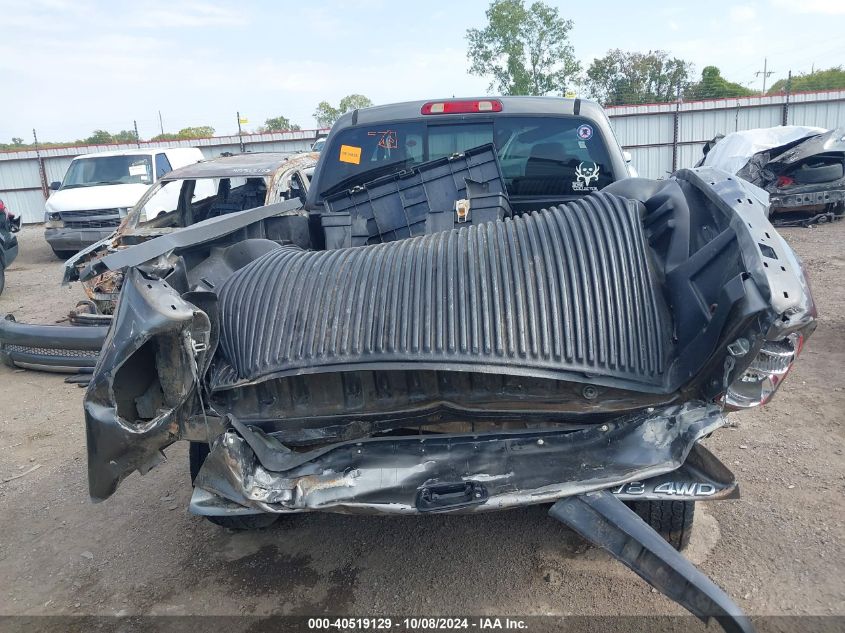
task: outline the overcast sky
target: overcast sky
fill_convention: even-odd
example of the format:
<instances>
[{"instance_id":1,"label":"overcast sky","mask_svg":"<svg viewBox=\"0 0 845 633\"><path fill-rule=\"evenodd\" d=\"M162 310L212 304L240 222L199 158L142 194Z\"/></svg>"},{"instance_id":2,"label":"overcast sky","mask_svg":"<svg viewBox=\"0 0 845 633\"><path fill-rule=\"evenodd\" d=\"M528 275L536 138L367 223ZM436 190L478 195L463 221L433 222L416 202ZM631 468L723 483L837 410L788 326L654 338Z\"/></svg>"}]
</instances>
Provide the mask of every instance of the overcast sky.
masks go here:
<instances>
[{"instance_id":1,"label":"overcast sky","mask_svg":"<svg viewBox=\"0 0 845 633\"><path fill-rule=\"evenodd\" d=\"M410 2L371 0L338 1L156 0L123 2L87 0L0 0L0 143L19 135L29 142L34 127L43 141L83 138L99 127L113 132L130 128L136 119L142 139L158 133L160 109L167 132L194 125L212 125L219 135L236 131L236 110L249 118L249 130L269 117L283 114L305 128L314 127L312 114L317 103L324 99L334 103L348 93L363 93L377 103L443 96L485 94L488 80L467 74L465 29L483 26L487 0ZM769 85L787 73L845 64L845 0L672 1L630 0L571 1L546 0L574 22L572 41L577 56L585 65L611 48L634 50L662 49L694 63L697 74L706 65L718 65L726 78L759 89L763 80L755 75L768 57Z\"/></svg>"}]
</instances>

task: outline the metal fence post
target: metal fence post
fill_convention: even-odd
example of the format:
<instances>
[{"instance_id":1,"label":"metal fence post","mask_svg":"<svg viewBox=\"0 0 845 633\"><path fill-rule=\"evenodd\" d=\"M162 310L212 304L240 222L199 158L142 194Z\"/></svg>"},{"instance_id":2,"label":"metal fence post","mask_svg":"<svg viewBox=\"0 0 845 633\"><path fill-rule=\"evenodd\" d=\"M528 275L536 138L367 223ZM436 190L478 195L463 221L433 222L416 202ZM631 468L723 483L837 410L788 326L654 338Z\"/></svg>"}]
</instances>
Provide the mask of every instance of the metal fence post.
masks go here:
<instances>
[{"instance_id":1,"label":"metal fence post","mask_svg":"<svg viewBox=\"0 0 845 633\"><path fill-rule=\"evenodd\" d=\"M788 125L789 107L789 100L791 88L791 70L789 70L786 84L785 93L785 101L783 105L782 114L782 125L784 126Z\"/></svg>"},{"instance_id":2,"label":"metal fence post","mask_svg":"<svg viewBox=\"0 0 845 633\"><path fill-rule=\"evenodd\" d=\"M677 90L676 106L673 117L673 128L672 151L672 166L671 170L673 173L677 170L678 158L679 128L680 111L679 113L681 94L681 87L679 83Z\"/></svg>"}]
</instances>

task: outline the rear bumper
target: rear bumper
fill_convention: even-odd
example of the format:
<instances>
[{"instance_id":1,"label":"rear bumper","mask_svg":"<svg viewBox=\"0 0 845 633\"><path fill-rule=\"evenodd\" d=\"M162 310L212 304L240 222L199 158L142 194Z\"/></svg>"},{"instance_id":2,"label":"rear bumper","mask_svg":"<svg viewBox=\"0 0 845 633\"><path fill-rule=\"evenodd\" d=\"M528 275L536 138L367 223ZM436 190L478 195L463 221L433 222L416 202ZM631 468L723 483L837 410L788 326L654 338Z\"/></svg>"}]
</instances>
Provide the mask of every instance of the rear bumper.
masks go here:
<instances>
[{"instance_id":1,"label":"rear bumper","mask_svg":"<svg viewBox=\"0 0 845 633\"><path fill-rule=\"evenodd\" d=\"M191 505L192 513L208 515L321 511L398 514L486 511L548 502L594 490L610 489L624 498L721 498L736 493L732 475L703 449L697 449L692 465L677 478L683 486L658 477L682 468L699 439L724 424L720 409L700 403L669 407L575 431L544 431L391 437L339 443L307 453L291 452L273 437L247 427L230 417L231 427L217 438L197 477ZM660 481L667 496L654 491Z\"/></svg>"},{"instance_id":2,"label":"rear bumper","mask_svg":"<svg viewBox=\"0 0 845 633\"><path fill-rule=\"evenodd\" d=\"M0 322L0 359L7 365L23 368L57 372L74 373L81 369L94 367L109 326L72 326L42 325L19 323L10 315L6 315Z\"/></svg>"},{"instance_id":3,"label":"rear bumper","mask_svg":"<svg viewBox=\"0 0 845 633\"><path fill-rule=\"evenodd\" d=\"M114 231L114 227L102 229L79 229L78 228L51 228L45 229L45 239L53 249L58 250L77 251L96 243L105 238L110 236Z\"/></svg>"},{"instance_id":4,"label":"rear bumper","mask_svg":"<svg viewBox=\"0 0 845 633\"><path fill-rule=\"evenodd\" d=\"M799 210L803 207L835 204L845 202L845 189L827 189L816 191L809 191L791 194L770 194L770 206L773 212L792 210Z\"/></svg>"}]
</instances>

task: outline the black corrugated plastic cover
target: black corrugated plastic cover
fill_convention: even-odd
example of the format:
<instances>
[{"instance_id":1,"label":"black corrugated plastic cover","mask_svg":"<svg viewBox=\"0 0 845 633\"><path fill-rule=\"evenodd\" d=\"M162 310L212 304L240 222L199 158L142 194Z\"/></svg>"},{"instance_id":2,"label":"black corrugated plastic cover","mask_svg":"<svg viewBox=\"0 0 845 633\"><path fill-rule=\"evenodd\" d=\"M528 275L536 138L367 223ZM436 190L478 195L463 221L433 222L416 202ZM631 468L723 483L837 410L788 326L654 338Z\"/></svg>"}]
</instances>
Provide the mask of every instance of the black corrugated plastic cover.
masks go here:
<instances>
[{"instance_id":1,"label":"black corrugated plastic cover","mask_svg":"<svg viewBox=\"0 0 845 633\"><path fill-rule=\"evenodd\" d=\"M661 391L669 338L665 307L649 265L636 203L611 194L598 193L568 204L508 220L377 245L318 252L286 247L273 251L235 273L221 290L221 339L213 384L219 389L272 376L360 369L427 369L508 373L632 387L645 391Z\"/></svg>"}]
</instances>

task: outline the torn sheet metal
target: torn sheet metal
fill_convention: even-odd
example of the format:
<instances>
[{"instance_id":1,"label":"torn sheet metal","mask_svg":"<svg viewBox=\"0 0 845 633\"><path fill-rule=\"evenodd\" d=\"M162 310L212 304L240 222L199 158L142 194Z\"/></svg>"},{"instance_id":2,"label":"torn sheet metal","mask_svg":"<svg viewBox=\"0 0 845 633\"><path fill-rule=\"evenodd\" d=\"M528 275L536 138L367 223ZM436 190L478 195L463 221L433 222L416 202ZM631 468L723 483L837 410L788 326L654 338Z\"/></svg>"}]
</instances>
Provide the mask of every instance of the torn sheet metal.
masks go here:
<instances>
[{"instance_id":1,"label":"torn sheet metal","mask_svg":"<svg viewBox=\"0 0 845 633\"><path fill-rule=\"evenodd\" d=\"M576 431L543 431L373 438L336 444L307 453L293 452L250 429L231 429L217 439L195 482L197 488L250 509L278 513L308 510L347 512L413 513L429 511L484 511L553 501L563 497L645 479L680 468L696 441L725 423L719 407L691 402ZM442 497L440 506L429 501L438 495ZM267 448L255 451L261 443Z\"/></svg>"}]
</instances>

